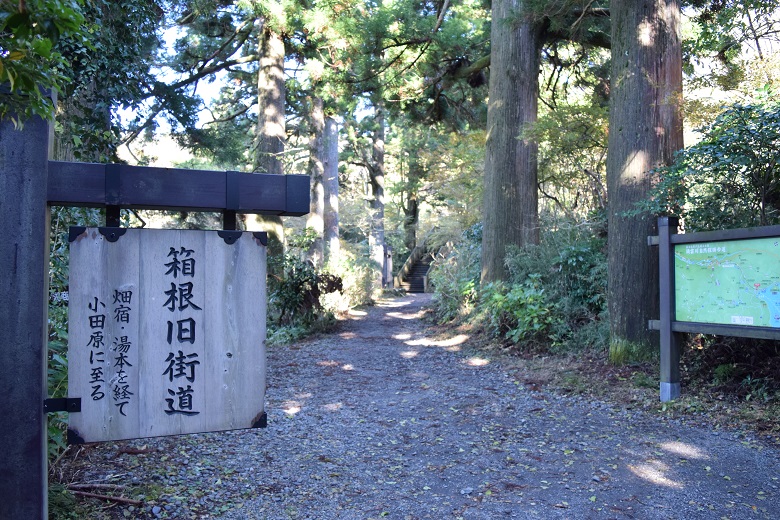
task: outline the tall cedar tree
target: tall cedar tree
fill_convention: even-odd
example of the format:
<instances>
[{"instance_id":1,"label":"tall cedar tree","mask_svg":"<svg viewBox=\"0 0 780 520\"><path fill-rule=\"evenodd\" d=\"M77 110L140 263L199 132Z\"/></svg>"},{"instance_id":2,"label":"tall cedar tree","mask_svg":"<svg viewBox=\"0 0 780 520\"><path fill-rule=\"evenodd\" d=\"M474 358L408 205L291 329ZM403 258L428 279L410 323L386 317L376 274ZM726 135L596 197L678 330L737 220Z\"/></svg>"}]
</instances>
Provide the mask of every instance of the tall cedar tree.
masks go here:
<instances>
[{"instance_id":1,"label":"tall cedar tree","mask_svg":"<svg viewBox=\"0 0 780 520\"><path fill-rule=\"evenodd\" d=\"M536 121L538 105L540 50L540 27L528 17L517 20L517 13L523 7L522 0L494 0L492 8L491 58L485 168L484 209L481 281L485 283L505 279L506 275L504 263L507 244L521 245L538 243L537 143L518 139L523 127Z\"/></svg>"},{"instance_id":2,"label":"tall cedar tree","mask_svg":"<svg viewBox=\"0 0 780 520\"><path fill-rule=\"evenodd\" d=\"M608 231L608 264L609 268L608 299L610 318L610 359L616 362L624 361L637 348L647 348L652 339L647 327L648 319L657 318L658 307L657 290L658 271L656 254L647 246L647 236L655 233L654 218L648 214L626 216L638 203L647 198L653 182L651 171L654 167L671 164L674 153L683 147L683 132L681 111L682 91L682 60L680 30L680 5L678 0L652 0L644 2L614 2L611 8L612 28L612 67L607 174L609 201Z\"/></svg>"}]
</instances>

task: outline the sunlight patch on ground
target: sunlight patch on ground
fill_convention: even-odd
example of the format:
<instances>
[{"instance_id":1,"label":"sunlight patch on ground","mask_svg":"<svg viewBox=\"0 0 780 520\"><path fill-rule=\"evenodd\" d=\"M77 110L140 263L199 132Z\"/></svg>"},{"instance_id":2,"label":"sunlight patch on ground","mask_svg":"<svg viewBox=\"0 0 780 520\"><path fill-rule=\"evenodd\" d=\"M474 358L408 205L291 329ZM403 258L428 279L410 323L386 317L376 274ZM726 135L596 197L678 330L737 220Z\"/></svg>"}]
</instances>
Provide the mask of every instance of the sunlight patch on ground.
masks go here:
<instances>
[{"instance_id":1,"label":"sunlight patch on ground","mask_svg":"<svg viewBox=\"0 0 780 520\"><path fill-rule=\"evenodd\" d=\"M491 362L487 359L479 357L472 357L463 361L466 365L474 367L480 367L488 365Z\"/></svg>"},{"instance_id":2,"label":"sunlight patch on ground","mask_svg":"<svg viewBox=\"0 0 780 520\"><path fill-rule=\"evenodd\" d=\"M352 371L355 369L353 365L351 364L346 364L341 367L341 369L347 371Z\"/></svg>"},{"instance_id":3,"label":"sunlight patch on ground","mask_svg":"<svg viewBox=\"0 0 780 520\"><path fill-rule=\"evenodd\" d=\"M412 337L411 334L405 333L403 334L397 334L392 336L393 339L400 340L407 340L411 338Z\"/></svg>"},{"instance_id":4,"label":"sunlight patch on ground","mask_svg":"<svg viewBox=\"0 0 780 520\"><path fill-rule=\"evenodd\" d=\"M335 403L332 403L324 405L323 408L328 411L334 412L339 410L343 407L343 403L339 402Z\"/></svg>"},{"instance_id":5,"label":"sunlight patch on ground","mask_svg":"<svg viewBox=\"0 0 780 520\"><path fill-rule=\"evenodd\" d=\"M413 314L398 312L391 312L387 313L387 316L394 318L408 320L421 318L425 315L424 311L419 311Z\"/></svg>"},{"instance_id":6,"label":"sunlight patch on ground","mask_svg":"<svg viewBox=\"0 0 780 520\"><path fill-rule=\"evenodd\" d=\"M419 355L419 351L408 350L410 351L405 351L401 352L400 356L406 359L410 359L415 357Z\"/></svg>"},{"instance_id":7,"label":"sunlight patch on ground","mask_svg":"<svg viewBox=\"0 0 780 520\"><path fill-rule=\"evenodd\" d=\"M675 489L681 489L683 488L682 484L667 478L665 474L669 468L663 463L655 461L651 461L647 463L635 465L627 465L630 471L639 477L654 484Z\"/></svg>"},{"instance_id":8,"label":"sunlight patch on ground","mask_svg":"<svg viewBox=\"0 0 780 520\"><path fill-rule=\"evenodd\" d=\"M301 411L302 407L301 403L296 401L289 401L283 404L282 409L287 415L292 416L296 414Z\"/></svg>"},{"instance_id":9,"label":"sunlight patch on ground","mask_svg":"<svg viewBox=\"0 0 780 520\"><path fill-rule=\"evenodd\" d=\"M705 460L710 458L709 456L697 447L677 441L672 441L668 442L660 443L660 448L688 459L694 459Z\"/></svg>"},{"instance_id":10,"label":"sunlight patch on ground","mask_svg":"<svg viewBox=\"0 0 780 520\"><path fill-rule=\"evenodd\" d=\"M381 300L376 304L378 307L391 308L395 308L402 307L410 305L411 302L407 301L389 300Z\"/></svg>"},{"instance_id":11,"label":"sunlight patch on ground","mask_svg":"<svg viewBox=\"0 0 780 520\"><path fill-rule=\"evenodd\" d=\"M357 335L355 333L351 332L344 332L340 334L339 335L340 338L350 340L348 339L353 339L357 338Z\"/></svg>"},{"instance_id":12,"label":"sunlight patch on ground","mask_svg":"<svg viewBox=\"0 0 780 520\"><path fill-rule=\"evenodd\" d=\"M336 361L332 360L327 360L323 361L319 361L316 363L318 366L329 367L335 367L340 365L340 363Z\"/></svg>"},{"instance_id":13,"label":"sunlight patch on ground","mask_svg":"<svg viewBox=\"0 0 780 520\"><path fill-rule=\"evenodd\" d=\"M460 334L451 338L443 340L436 340L424 338L404 342L410 346L437 347L441 347L451 352L455 352L460 351L460 345L468 340L470 336L464 334Z\"/></svg>"},{"instance_id":14,"label":"sunlight patch on ground","mask_svg":"<svg viewBox=\"0 0 780 520\"><path fill-rule=\"evenodd\" d=\"M367 312L353 309L351 309L347 312L350 317L357 317L361 318L367 316Z\"/></svg>"}]
</instances>

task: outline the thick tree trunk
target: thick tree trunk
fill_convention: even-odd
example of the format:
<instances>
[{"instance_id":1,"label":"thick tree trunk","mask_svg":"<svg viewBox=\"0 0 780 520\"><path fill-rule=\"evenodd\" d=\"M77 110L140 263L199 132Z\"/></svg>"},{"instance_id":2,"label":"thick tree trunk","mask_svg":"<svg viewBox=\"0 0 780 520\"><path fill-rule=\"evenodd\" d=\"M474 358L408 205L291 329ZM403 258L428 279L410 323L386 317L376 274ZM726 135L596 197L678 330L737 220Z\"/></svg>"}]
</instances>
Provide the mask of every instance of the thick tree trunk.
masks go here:
<instances>
[{"instance_id":1,"label":"thick tree trunk","mask_svg":"<svg viewBox=\"0 0 780 520\"><path fill-rule=\"evenodd\" d=\"M404 214L404 244L410 252L417 246L417 231L419 219L419 202L416 188L411 188L407 194L407 202L403 208Z\"/></svg>"},{"instance_id":2,"label":"thick tree trunk","mask_svg":"<svg viewBox=\"0 0 780 520\"><path fill-rule=\"evenodd\" d=\"M492 9L491 54L485 172L483 233L481 278L483 283L506 279L505 263L506 247L511 244L522 246L538 242L537 145L530 141L517 139L523 129L536 121L538 105L538 84L540 53L540 33L538 28L527 20L516 20L517 14L522 7L522 0L494 0Z\"/></svg>"},{"instance_id":3,"label":"thick tree trunk","mask_svg":"<svg viewBox=\"0 0 780 520\"><path fill-rule=\"evenodd\" d=\"M682 81L680 30L680 8L678 0L650 0L643 2L615 2L612 6L612 70L607 174L609 203L608 234L610 341L610 360L620 363L654 342L647 328L647 321L658 317L658 282L657 253L647 246L647 236L656 233L654 215L625 216L626 212L634 210L637 202L646 199L653 182L652 168L672 163L674 152L683 147L682 119L681 115Z\"/></svg>"},{"instance_id":4,"label":"thick tree trunk","mask_svg":"<svg viewBox=\"0 0 780 520\"><path fill-rule=\"evenodd\" d=\"M309 171L311 179L311 186L310 209L306 224L308 228L312 228L316 232L316 237L308 251L308 258L316 266L322 266L324 262L324 224L325 202L324 183L323 185L325 157L324 138L325 126L323 102L322 98L316 97L311 100L311 111L310 115L311 133L309 144L310 157L309 162Z\"/></svg>"},{"instance_id":5,"label":"thick tree trunk","mask_svg":"<svg viewBox=\"0 0 780 520\"><path fill-rule=\"evenodd\" d=\"M284 174L282 158L286 139L285 120L284 43L282 37L264 27L261 34L259 67L257 79L258 101L258 120L256 130L254 171L263 173ZM268 250L270 258L281 259L284 253L284 230L281 216L258 215L257 220L269 235Z\"/></svg>"},{"instance_id":6,"label":"thick tree trunk","mask_svg":"<svg viewBox=\"0 0 780 520\"><path fill-rule=\"evenodd\" d=\"M105 141L95 142L94 134L79 131L84 125L85 119L93 124L97 123L101 125L100 131L111 132L110 99L105 99L93 80L77 89L69 97L58 99L56 119L58 123L52 145L53 150L52 159L59 161L106 162L114 160L116 154L114 150L106 145ZM74 138L78 138L82 143L80 152L77 157L74 145ZM91 132L96 133L99 129L93 128ZM75 128L78 135L71 133ZM85 114L90 114L89 118L85 118Z\"/></svg>"},{"instance_id":7,"label":"thick tree trunk","mask_svg":"<svg viewBox=\"0 0 780 520\"><path fill-rule=\"evenodd\" d=\"M325 259L326 263L334 263L338 261L340 249L339 234L339 190L338 167L339 156L338 141L338 126L334 119L328 117L325 119L324 140L323 148L325 152L324 175L324 199L325 203L324 216L324 227Z\"/></svg>"},{"instance_id":8,"label":"thick tree trunk","mask_svg":"<svg viewBox=\"0 0 780 520\"><path fill-rule=\"evenodd\" d=\"M385 238L384 215L384 182L385 168L384 159L385 129L384 108L380 101L376 106L376 128L373 135L372 163L369 169L370 182L372 191L371 207L372 213L372 224L371 235L369 239L370 247L370 255L380 278L382 288L387 283L385 272Z\"/></svg>"}]
</instances>

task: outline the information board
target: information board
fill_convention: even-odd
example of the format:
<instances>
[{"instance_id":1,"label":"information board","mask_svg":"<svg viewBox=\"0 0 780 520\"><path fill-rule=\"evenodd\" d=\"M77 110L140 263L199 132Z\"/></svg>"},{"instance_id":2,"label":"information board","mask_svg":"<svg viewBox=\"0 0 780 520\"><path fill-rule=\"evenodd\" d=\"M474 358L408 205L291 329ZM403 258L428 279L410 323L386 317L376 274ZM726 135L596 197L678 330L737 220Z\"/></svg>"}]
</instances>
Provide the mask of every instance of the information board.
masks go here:
<instances>
[{"instance_id":1,"label":"information board","mask_svg":"<svg viewBox=\"0 0 780 520\"><path fill-rule=\"evenodd\" d=\"M780 327L780 238L753 238L748 239L679 244L674 245L675 321L762 327Z\"/></svg>"},{"instance_id":2,"label":"information board","mask_svg":"<svg viewBox=\"0 0 780 520\"><path fill-rule=\"evenodd\" d=\"M81 412L69 414L69 438L90 442L256 427L264 418L265 380L266 250L260 234L234 232L100 228L78 228L71 231L69 297L69 397L81 399Z\"/></svg>"}]
</instances>

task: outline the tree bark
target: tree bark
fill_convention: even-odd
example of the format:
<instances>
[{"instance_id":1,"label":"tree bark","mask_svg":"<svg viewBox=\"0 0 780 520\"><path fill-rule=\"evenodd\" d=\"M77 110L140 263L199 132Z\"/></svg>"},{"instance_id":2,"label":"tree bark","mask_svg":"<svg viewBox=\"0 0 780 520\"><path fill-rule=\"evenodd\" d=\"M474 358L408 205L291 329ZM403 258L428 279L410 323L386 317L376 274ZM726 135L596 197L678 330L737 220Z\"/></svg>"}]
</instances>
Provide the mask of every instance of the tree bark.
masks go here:
<instances>
[{"instance_id":1,"label":"tree bark","mask_svg":"<svg viewBox=\"0 0 780 520\"><path fill-rule=\"evenodd\" d=\"M323 185L325 157L324 138L325 126L323 100L319 97L314 97L311 101L311 111L310 115L311 133L309 144L310 153L309 164L309 171L311 179L311 186L310 209L306 224L308 228L312 228L316 234L316 238L309 248L307 256L314 265L321 267L324 263L324 224L325 202L324 183Z\"/></svg>"},{"instance_id":2,"label":"tree bark","mask_svg":"<svg viewBox=\"0 0 780 520\"><path fill-rule=\"evenodd\" d=\"M111 132L111 126L110 99L105 99L93 79L88 84L82 85L66 98L58 100L56 117L58 124L58 131L54 133L52 159L59 161L110 162L115 159L116 153L104 142L95 142L94 132L99 131ZM84 128L85 120L88 126L103 122L102 128L92 128L91 132L82 132L74 136L71 132L74 128L79 129ZM79 138L82 142L80 153L77 155L74 145L74 137ZM89 117L84 116L89 113Z\"/></svg>"},{"instance_id":3,"label":"tree bark","mask_svg":"<svg viewBox=\"0 0 780 520\"><path fill-rule=\"evenodd\" d=\"M536 121L538 106L540 47L540 29L528 20L514 20L523 5L523 0L494 0L492 9L491 58L485 168L484 207L481 281L485 283L505 279L507 275L504 264L507 246L511 244L521 246L538 243L537 145L532 141L518 139L523 129Z\"/></svg>"},{"instance_id":4,"label":"tree bark","mask_svg":"<svg viewBox=\"0 0 780 520\"><path fill-rule=\"evenodd\" d=\"M340 249L339 234L339 190L338 167L339 156L338 141L338 127L336 122L333 118L327 117L325 123L323 146L325 152L324 173L324 227L325 259L326 263L334 263L338 261Z\"/></svg>"},{"instance_id":5,"label":"tree bark","mask_svg":"<svg viewBox=\"0 0 780 520\"><path fill-rule=\"evenodd\" d=\"M682 73L679 0L650 0L643 2L615 2L612 6L612 69L607 174L609 203L608 236L610 339L610 359L614 362L621 362L649 347L655 340L647 328L648 319L658 318L658 280L657 253L647 246L647 236L656 233L654 215L626 216L626 212L634 210L637 202L646 199L653 182L652 168L672 163L674 153L683 147L681 106L682 96Z\"/></svg>"},{"instance_id":6,"label":"tree bark","mask_svg":"<svg viewBox=\"0 0 780 520\"><path fill-rule=\"evenodd\" d=\"M369 179L372 191L371 207L372 213L372 226L370 238L370 256L378 272L382 288L387 283L385 272L385 238L384 215L384 181L385 171L384 156L385 134L385 118L383 105L381 101L376 103L375 128L373 136L372 157L371 164L369 168Z\"/></svg>"},{"instance_id":7,"label":"tree bark","mask_svg":"<svg viewBox=\"0 0 780 520\"><path fill-rule=\"evenodd\" d=\"M284 119L285 101L284 60L285 54L283 38L264 26L261 34L259 67L257 78L258 104L258 118L255 141L256 150L255 159L255 171L273 174L283 174L282 156L286 140L285 117Z\"/></svg>"},{"instance_id":8,"label":"tree bark","mask_svg":"<svg viewBox=\"0 0 780 520\"><path fill-rule=\"evenodd\" d=\"M417 190L415 186L410 183L410 188L407 194L406 203L403 208L404 216L404 244L410 252L417 246L417 231L419 220L419 203Z\"/></svg>"},{"instance_id":9,"label":"tree bark","mask_svg":"<svg viewBox=\"0 0 780 520\"><path fill-rule=\"evenodd\" d=\"M257 76L258 106L258 119L256 129L254 171L263 173L284 174L282 159L286 138L285 120L284 43L280 35L263 26L260 35L260 53L259 68ZM268 234L268 257L281 259L284 253L284 229L281 216L258 215L257 220Z\"/></svg>"}]
</instances>

